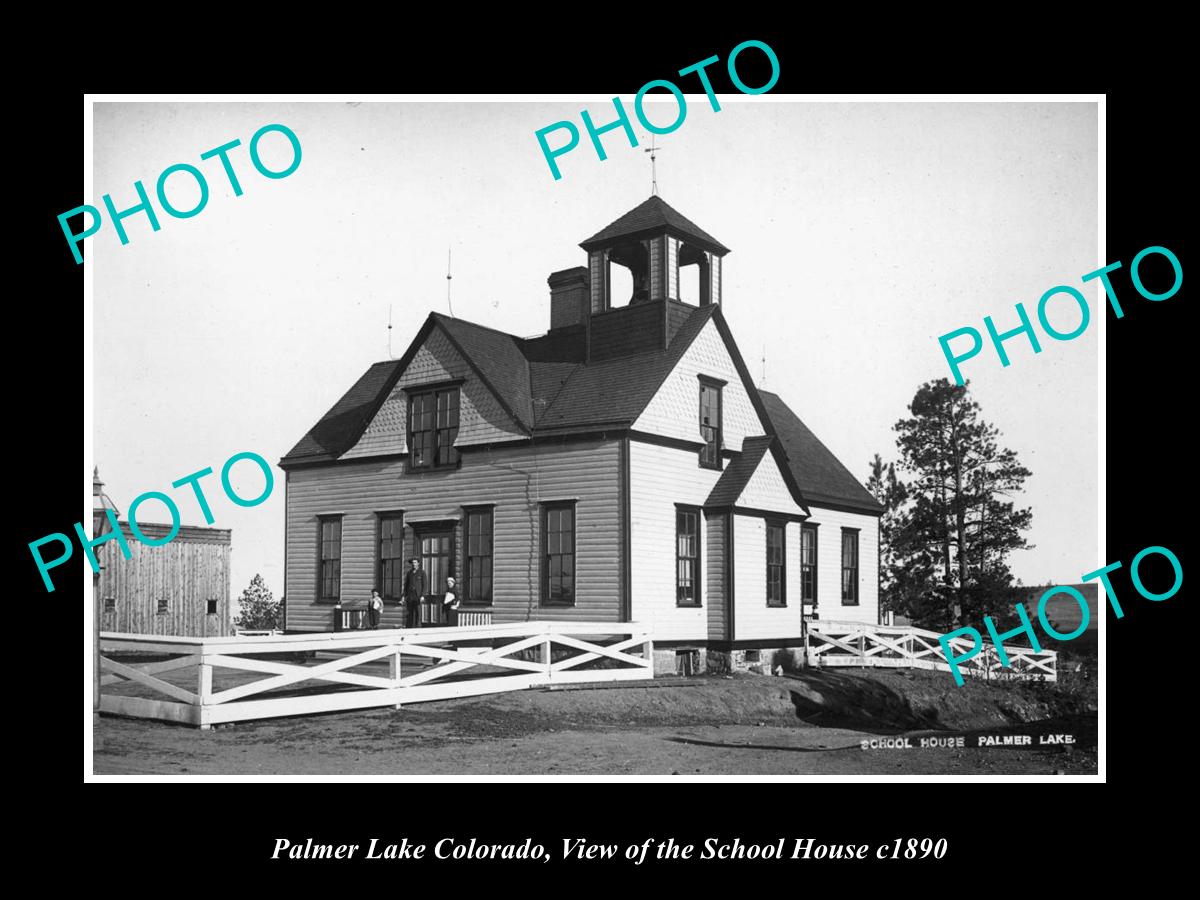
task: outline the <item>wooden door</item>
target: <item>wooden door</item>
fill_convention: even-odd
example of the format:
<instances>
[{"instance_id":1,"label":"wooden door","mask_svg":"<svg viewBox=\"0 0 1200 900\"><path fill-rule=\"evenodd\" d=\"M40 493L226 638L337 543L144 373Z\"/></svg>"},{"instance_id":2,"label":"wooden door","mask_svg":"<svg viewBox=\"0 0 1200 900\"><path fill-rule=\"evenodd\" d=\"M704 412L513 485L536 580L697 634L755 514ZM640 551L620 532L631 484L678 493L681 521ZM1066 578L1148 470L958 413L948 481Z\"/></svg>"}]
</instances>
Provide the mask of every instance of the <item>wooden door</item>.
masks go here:
<instances>
[{"instance_id":1,"label":"wooden door","mask_svg":"<svg viewBox=\"0 0 1200 900\"><path fill-rule=\"evenodd\" d=\"M453 575L453 556L454 534L451 530L421 532L418 536L421 566L425 574L430 593L420 612L419 624L425 626L445 624L445 615L442 602L446 589L446 578Z\"/></svg>"}]
</instances>

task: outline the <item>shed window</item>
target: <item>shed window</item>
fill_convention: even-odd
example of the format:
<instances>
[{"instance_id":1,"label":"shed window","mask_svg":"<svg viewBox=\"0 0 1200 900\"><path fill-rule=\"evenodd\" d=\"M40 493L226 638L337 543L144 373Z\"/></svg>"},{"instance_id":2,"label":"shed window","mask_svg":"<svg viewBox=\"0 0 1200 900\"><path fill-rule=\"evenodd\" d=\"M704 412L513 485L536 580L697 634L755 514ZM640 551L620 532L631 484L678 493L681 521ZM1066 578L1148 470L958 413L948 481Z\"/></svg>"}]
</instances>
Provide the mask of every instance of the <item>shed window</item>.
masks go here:
<instances>
[{"instance_id":1,"label":"shed window","mask_svg":"<svg viewBox=\"0 0 1200 900\"><path fill-rule=\"evenodd\" d=\"M207 606L206 613L210 615L215 615L218 611L218 601L215 599L209 599L207 602Z\"/></svg>"},{"instance_id":2,"label":"shed window","mask_svg":"<svg viewBox=\"0 0 1200 900\"><path fill-rule=\"evenodd\" d=\"M165 597L160 597L157 602L157 614L166 614L168 611L168 599Z\"/></svg>"},{"instance_id":3,"label":"shed window","mask_svg":"<svg viewBox=\"0 0 1200 900\"><path fill-rule=\"evenodd\" d=\"M105 613L116 612L116 598L108 597L103 599L103 610Z\"/></svg>"}]
</instances>

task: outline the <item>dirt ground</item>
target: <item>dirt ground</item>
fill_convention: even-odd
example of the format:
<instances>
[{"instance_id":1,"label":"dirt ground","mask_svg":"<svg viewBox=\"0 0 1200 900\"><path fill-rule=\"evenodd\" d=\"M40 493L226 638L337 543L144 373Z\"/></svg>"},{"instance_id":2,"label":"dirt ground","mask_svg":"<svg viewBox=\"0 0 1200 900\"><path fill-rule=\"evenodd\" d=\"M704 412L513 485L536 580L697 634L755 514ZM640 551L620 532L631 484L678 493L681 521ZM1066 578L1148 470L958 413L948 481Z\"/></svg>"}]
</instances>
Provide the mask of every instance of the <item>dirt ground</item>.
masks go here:
<instances>
[{"instance_id":1,"label":"dirt ground","mask_svg":"<svg viewBox=\"0 0 1200 900\"><path fill-rule=\"evenodd\" d=\"M202 731L185 726L104 716L96 733L95 774L226 775L310 774L315 775L615 775L1096 774L1095 691L1066 690L1050 685L969 683L958 689L946 673L896 670L814 671L780 677L746 675L659 679L653 682L517 692L404 707L240 723ZM962 736L964 747L920 747L921 738L953 739ZM1048 735L1071 735L1075 743L1041 745ZM1003 746L1002 740L1027 734L1025 746ZM976 746L981 737L994 745Z\"/></svg>"}]
</instances>

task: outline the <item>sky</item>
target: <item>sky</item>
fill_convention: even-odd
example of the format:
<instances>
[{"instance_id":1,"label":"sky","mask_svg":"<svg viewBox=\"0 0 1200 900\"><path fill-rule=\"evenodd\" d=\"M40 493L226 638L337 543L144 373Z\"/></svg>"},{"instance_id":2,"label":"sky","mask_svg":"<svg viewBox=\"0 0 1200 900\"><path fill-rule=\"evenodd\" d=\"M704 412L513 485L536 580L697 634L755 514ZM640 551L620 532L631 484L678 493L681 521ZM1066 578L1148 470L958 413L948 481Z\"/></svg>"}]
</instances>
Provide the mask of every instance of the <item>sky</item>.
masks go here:
<instances>
[{"instance_id":1,"label":"sky","mask_svg":"<svg viewBox=\"0 0 1200 900\"><path fill-rule=\"evenodd\" d=\"M205 524L189 489L173 490L170 483L202 468L216 527L232 529L232 593L235 598L258 572L278 598L283 588L284 498L282 470L269 499L252 509L235 506L220 491L220 468L233 454L253 450L275 464L374 362L401 356L430 310L447 313L447 252L451 250L453 315L527 337L549 328L548 274L586 262L578 243L650 196L649 134L639 127L637 149L617 129L603 136L608 158L599 161L584 131L579 147L558 159L563 178L553 179L533 133L588 111L598 125L613 119L611 99L594 97L562 102L96 103L93 122L93 206L108 192L118 211L134 205L139 178L152 198L159 173L176 162L198 166L211 189L207 207L189 219L170 218L154 200L162 228L155 233L142 213L123 220L130 242L122 247L109 220L85 245L94 286L93 460L121 513L145 490L172 493L187 524ZM731 249L723 268L723 311L757 384L778 393L862 482L874 452L895 460L895 426L922 382L951 375L937 337L992 315L999 329L1016 327L1018 301L1035 317L1037 301L1051 286L1074 285L1092 302L1092 325L1073 342L1042 339L1037 356L1022 336L1006 343L1012 365L1003 368L990 347L962 367L984 416L1033 473L1021 502L1033 509L1032 548L1013 554L1013 571L1024 583L1073 582L1098 566L1097 409L1099 286L1079 279L1102 265L1097 238L1097 111L1094 103L820 103L721 95L719 113L692 94L682 126L657 140L658 188L663 199ZM302 147L301 165L286 178L265 179L251 165L247 145L258 128L276 122L293 129ZM274 132L259 144L264 165L280 171L292 160L287 139ZM217 160L199 154L237 138L242 145L229 153L244 193L236 197ZM199 190L185 173L167 180L168 199L180 210L195 206ZM260 494L264 480L250 463L238 463L232 484L245 497ZM1076 326L1079 312L1059 299L1049 317L1061 332ZM676 113L673 102L647 104L651 121L669 123ZM165 521L162 504L147 502L138 518Z\"/></svg>"}]
</instances>

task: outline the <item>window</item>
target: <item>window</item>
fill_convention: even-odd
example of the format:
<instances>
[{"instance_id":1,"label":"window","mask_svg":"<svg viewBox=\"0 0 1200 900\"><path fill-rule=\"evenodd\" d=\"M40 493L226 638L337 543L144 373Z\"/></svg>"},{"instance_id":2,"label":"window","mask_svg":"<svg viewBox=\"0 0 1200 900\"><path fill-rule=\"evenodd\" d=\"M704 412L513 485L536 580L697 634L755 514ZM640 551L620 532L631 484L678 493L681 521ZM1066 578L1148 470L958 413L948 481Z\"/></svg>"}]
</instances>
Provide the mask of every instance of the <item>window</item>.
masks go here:
<instances>
[{"instance_id":1,"label":"window","mask_svg":"<svg viewBox=\"0 0 1200 900\"><path fill-rule=\"evenodd\" d=\"M858 548L858 530L842 529L842 605L859 605L858 577L859 573Z\"/></svg>"},{"instance_id":2,"label":"window","mask_svg":"<svg viewBox=\"0 0 1200 900\"><path fill-rule=\"evenodd\" d=\"M384 513L379 515L379 555L378 586L381 596L385 602L398 603L402 600L405 564L403 557L403 513Z\"/></svg>"},{"instance_id":3,"label":"window","mask_svg":"<svg viewBox=\"0 0 1200 900\"><path fill-rule=\"evenodd\" d=\"M168 611L168 599L165 597L160 597L157 602L157 614L166 614Z\"/></svg>"},{"instance_id":4,"label":"window","mask_svg":"<svg viewBox=\"0 0 1200 900\"><path fill-rule=\"evenodd\" d=\"M766 528L766 556L767 570L766 577L768 606L786 606L785 536L784 525L767 522Z\"/></svg>"},{"instance_id":5,"label":"window","mask_svg":"<svg viewBox=\"0 0 1200 900\"><path fill-rule=\"evenodd\" d=\"M215 599L210 599L206 601L206 613L210 615L215 615L218 611L218 601Z\"/></svg>"},{"instance_id":6,"label":"window","mask_svg":"<svg viewBox=\"0 0 1200 900\"><path fill-rule=\"evenodd\" d=\"M319 523L319 569L318 600L336 600L340 599L340 568L342 516L320 516Z\"/></svg>"},{"instance_id":7,"label":"window","mask_svg":"<svg viewBox=\"0 0 1200 900\"><path fill-rule=\"evenodd\" d=\"M546 603L573 605L575 600L575 502L545 503L542 510L542 601Z\"/></svg>"},{"instance_id":8,"label":"window","mask_svg":"<svg viewBox=\"0 0 1200 900\"><path fill-rule=\"evenodd\" d=\"M109 597L103 599L103 611L106 613L114 613L116 610L116 602L115 598Z\"/></svg>"},{"instance_id":9,"label":"window","mask_svg":"<svg viewBox=\"0 0 1200 900\"><path fill-rule=\"evenodd\" d=\"M700 513L698 509L677 507L676 528L677 606L701 606L700 581L701 576L700 559Z\"/></svg>"},{"instance_id":10,"label":"window","mask_svg":"<svg viewBox=\"0 0 1200 900\"><path fill-rule=\"evenodd\" d=\"M457 466L460 456L453 445L458 433L459 423L459 387L455 386L412 394L409 398L409 436L410 466L415 469Z\"/></svg>"},{"instance_id":11,"label":"window","mask_svg":"<svg viewBox=\"0 0 1200 900\"><path fill-rule=\"evenodd\" d=\"M465 577L466 594L463 601L467 604L491 605L492 598L493 509L489 507L464 509L465 519L466 566Z\"/></svg>"},{"instance_id":12,"label":"window","mask_svg":"<svg viewBox=\"0 0 1200 900\"><path fill-rule=\"evenodd\" d=\"M722 468L721 447L722 449L721 396L722 382L701 376L699 402L699 423L701 436L704 443L699 455L700 465L707 468Z\"/></svg>"},{"instance_id":13,"label":"window","mask_svg":"<svg viewBox=\"0 0 1200 900\"><path fill-rule=\"evenodd\" d=\"M801 585L801 602L817 607L817 556L818 536L817 527L809 525L802 525L801 532L800 565Z\"/></svg>"}]
</instances>

